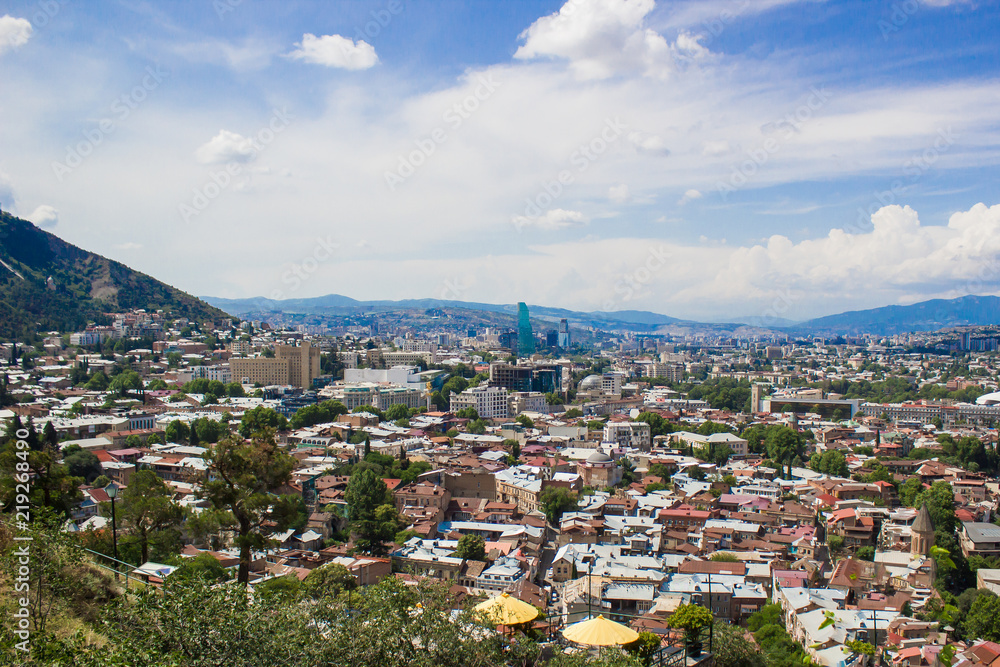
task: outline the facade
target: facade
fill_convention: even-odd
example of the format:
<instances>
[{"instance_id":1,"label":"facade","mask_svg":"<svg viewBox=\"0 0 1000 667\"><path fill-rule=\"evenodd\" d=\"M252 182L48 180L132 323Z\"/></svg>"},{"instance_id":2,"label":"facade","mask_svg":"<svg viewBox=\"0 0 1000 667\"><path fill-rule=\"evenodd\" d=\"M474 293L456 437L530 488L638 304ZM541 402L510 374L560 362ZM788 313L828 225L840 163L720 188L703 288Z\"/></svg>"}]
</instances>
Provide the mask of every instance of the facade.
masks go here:
<instances>
[{"instance_id":1,"label":"facade","mask_svg":"<svg viewBox=\"0 0 1000 667\"><path fill-rule=\"evenodd\" d=\"M571 346L571 338L567 319L560 319L560 322L557 334L557 345L563 348L567 348Z\"/></svg>"},{"instance_id":2,"label":"facade","mask_svg":"<svg viewBox=\"0 0 1000 667\"><path fill-rule=\"evenodd\" d=\"M480 386L467 389L460 393L451 395L449 407L450 411L454 413L461 409L471 407L475 409L481 418L488 419L507 419L510 409L507 389L502 387L486 386Z\"/></svg>"},{"instance_id":3,"label":"facade","mask_svg":"<svg viewBox=\"0 0 1000 667\"><path fill-rule=\"evenodd\" d=\"M535 341L530 322L528 308L524 302L518 303L518 357L530 357L535 351Z\"/></svg>"},{"instance_id":4,"label":"facade","mask_svg":"<svg viewBox=\"0 0 1000 667\"><path fill-rule=\"evenodd\" d=\"M525 412L536 412L543 413L547 411L548 405L544 394L540 392L511 392L509 395L509 416L516 416Z\"/></svg>"},{"instance_id":5,"label":"facade","mask_svg":"<svg viewBox=\"0 0 1000 667\"><path fill-rule=\"evenodd\" d=\"M524 392L538 392L545 393L562 391L562 367L557 364L511 364L503 362L495 362L490 364L490 384L503 387L511 391Z\"/></svg>"},{"instance_id":6,"label":"facade","mask_svg":"<svg viewBox=\"0 0 1000 667\"><path fill-rule=\"evenodd\" d=\"M645 422L633 422L610 422L605 425L603 435L604 442L614 443L621 448L636 448L649 451L651 444L651 429L649 424Z\"/></svg>"},{"instance_id":7,"label":"facade","mask_svg":"<svg viewBox=\"0 0 1000 667\"><path fill-rule=\"evenodd\" d=\"M684 380L685 366L681 363L652 363L649 367L649 371L650 377L657 378L663 378L671 382L680 382Z\"/></svg>"},{"instance_id":8,"label":"facade","mask_svg":"<svg viewBox=\"0 0 1000 667\"><path fill-rule=\"evenodd\" d=\"M301 346L283 345L276 345L274 358L262 357L241 358L236 356L230 359L230 375L232 379L239 382L264 385L290 385L303 389L311 388L314 378L320 375L320 349L304 341Z\"/></svg>"},{"instance_id":9,"label":"facade","mask_svg":"<svg viewBox=\"0 0 1000 667\"><path fill-rule=\"evenodd\" d=\"M263 386L276 385L289 385L289 366L286 360L282 359L262 357L241 358L233 357L230 361L230 375L238 382L245 384L258 384Z\"/></svg>"}]
</instances>

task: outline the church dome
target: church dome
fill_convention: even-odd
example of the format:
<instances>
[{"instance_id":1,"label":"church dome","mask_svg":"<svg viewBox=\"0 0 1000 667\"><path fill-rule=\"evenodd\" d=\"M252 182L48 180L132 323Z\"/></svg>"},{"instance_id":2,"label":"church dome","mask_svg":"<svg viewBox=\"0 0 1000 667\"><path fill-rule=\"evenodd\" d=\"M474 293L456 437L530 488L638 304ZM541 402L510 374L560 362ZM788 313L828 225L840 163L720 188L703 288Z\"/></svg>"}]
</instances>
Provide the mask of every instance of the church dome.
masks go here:
<instances>
[{"instance_id":1,"label":"church dome","mask_svg":"<svg viewBox=\"0 0 1000 667\"><path fill-rule=\"evenodd\" d=\"M592 464L609 464L613 462L610 456L601 451L596 451L587 457L586 462Z\"/></svg>"}]
</instances>

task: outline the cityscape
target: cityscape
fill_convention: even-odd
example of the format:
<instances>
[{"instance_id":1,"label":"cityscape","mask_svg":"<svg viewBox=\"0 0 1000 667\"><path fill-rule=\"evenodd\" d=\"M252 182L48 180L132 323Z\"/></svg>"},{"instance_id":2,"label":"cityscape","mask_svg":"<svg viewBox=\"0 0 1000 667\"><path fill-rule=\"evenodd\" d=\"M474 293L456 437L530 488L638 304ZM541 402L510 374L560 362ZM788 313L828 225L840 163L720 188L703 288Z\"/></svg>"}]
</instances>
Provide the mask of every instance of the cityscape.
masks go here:
<instances>
[{"instance_id":1,"label":"cityscape","mask_svg":"<svg viewBox=\"0 0 1000 667\"><path fill-rule=\"evenodd\" d=\"M272 2L241 0L153 4L38 0L0 7L0 78L8 92L0 113L0 417L0 664L78 667L314 666L763 667L995 667L1000 664L1000 240L997 5L966 0L619 0Z\"/></svg>"}]
</instances>

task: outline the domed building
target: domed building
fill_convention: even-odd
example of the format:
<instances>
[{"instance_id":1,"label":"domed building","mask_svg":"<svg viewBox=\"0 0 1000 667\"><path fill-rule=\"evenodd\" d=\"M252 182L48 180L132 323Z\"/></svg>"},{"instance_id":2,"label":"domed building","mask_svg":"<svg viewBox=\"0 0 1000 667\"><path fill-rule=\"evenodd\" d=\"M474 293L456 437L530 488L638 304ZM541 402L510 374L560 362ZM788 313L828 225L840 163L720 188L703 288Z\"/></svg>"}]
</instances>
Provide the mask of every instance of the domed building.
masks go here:
<instances>
[{"instance_id":1,"label":"domed building","mask_svg":"<svg viewBox=\"0 0 1000 667\"><path fill-rule=\"evenodd\" d=\"M596 450L583 461L577 464L577 472L581 476L583 485L598 488L613 486L619 483L622 477L622 471L608 454L600 450Z\"/></svg>"},{"instance_id":2,"label":"domed building","mask_svg":"<svg viewBox=\"0 0 1000 667\"><path fill-rule=\"evenodd\" d=\"M602 387L602 376L600 375L592 374L581 380L578 386L578 392L585 392L600 391Z\"/></svg>"}]
</instances>

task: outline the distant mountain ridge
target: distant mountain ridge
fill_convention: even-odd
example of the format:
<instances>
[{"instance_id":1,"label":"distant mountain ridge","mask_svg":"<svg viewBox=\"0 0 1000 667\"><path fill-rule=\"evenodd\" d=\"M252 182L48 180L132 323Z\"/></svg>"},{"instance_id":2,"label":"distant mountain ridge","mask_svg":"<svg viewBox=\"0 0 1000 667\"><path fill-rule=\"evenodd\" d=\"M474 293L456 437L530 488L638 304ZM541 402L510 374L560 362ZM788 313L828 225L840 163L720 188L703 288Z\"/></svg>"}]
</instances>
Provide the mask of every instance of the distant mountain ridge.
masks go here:
<instances>
[{"instance_id":1,"label":"distant mountain ridge","mask_svg":"<svg viewBox=\"0 0 1000 667\"><path fill-rule=\"evenodd\" d=\"M919 331L932 331L959 326L983 326L1000 324L1000 297L969 295L952 299L936 299L903 306L888 306L872 309L846 312L814 319L789 327L789 332L854 334L869 333L880 335L891 335Z\"/></svg>"},{"instance_id":2,"label":"distant mountain ridge","mask_svg":"<svg viewBox=\"0 0 1000 667\"><path fill-rule=\"evenodd\" d=\"M719 332L730 330L766 330L793 335L839 334L856 335L862 333L885 335L918 331L932 331L955 326L1000 324L1000 297L986 296L967 296L949 300L938 299L905 306L888 306L827 316L799 323L778 319L763 328L750 317L734 318L732 323L700 323L651 312L630 310L605 312L601 311L584 312L529 304L532 317L547 320L564 318L577 325L645 330L685 328L711 330ZM208 296L201 298L233 315L273 312L296 314L352 315L406 309L461 308L516 315L516 304L494 304L434 299L427 299L359 301L342 295L331 294L322 297L276 300L261 297L248 299L226 299Z\"/></svg>"},{"instance_id":3,"label":"distant mountain ridge","mask_svg":"<svg viewBox=\"0 0 1000 667\"><path fill-rule=\"evenodd\" d=\"M26 340L38 332L67 331L82 328L90 321L102 321L105 312L142 308L147 310L164 309L176 315L198 321L211 321L229 318L227 314L199 299L117 262L79 248L28 222L0 210L0 338Z\"/></svg>"}]
</instances>

